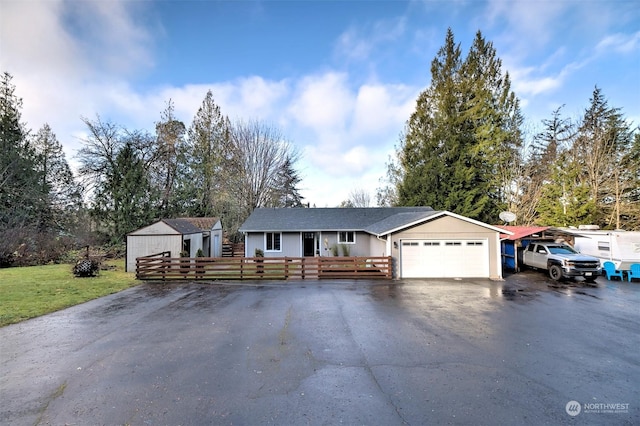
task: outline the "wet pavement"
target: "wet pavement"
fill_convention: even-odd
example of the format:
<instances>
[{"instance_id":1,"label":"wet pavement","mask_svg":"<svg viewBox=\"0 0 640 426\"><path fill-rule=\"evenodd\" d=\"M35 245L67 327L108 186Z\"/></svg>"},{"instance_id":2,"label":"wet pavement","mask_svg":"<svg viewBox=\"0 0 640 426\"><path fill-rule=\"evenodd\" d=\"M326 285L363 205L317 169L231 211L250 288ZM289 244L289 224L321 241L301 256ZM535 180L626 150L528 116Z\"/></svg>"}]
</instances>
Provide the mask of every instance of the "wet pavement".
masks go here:
<instances>
[{"instance_id":1,"label":"wet pavement","mask_svg":"<svg viewBox=\"0 0 640 426\"><path fill-rule=\"evenodd\" d=\"M276 283L146 284L66 310L0 329L0 425L191 425L232 424L319 425L352 424L379 425L468 424L640 424L640 284L598 279L595 287L579 281L558 284L547 280L543 273L529 271L508 277L505 281L473 280L352 281Z\"/></svg>"}]
</instances>

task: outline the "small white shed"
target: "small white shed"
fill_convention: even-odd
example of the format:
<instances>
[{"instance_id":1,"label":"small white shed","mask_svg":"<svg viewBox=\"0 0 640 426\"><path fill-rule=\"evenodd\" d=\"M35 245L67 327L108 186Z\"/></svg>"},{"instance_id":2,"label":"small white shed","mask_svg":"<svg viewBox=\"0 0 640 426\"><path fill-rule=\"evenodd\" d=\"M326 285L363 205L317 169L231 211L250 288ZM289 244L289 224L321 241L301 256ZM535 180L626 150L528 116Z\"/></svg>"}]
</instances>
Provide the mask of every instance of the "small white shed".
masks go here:
<instances>
[{"instance_id":1,"label":"small white shed","mask_svg":"<svg viewBox=\"0 0 640 426\"><path fill-rule=\"evenodd\" d=\"M136 258L169 251L171 257L180 257L181 252L187 252L190 257L195 257L200 248L205 257L220 257L222 253L222 226L219 218L180 218L176 219L163 219L132 232L127 235L126 252L126 271L134 272L136 267Z\"/></svg>"}]
</instances>

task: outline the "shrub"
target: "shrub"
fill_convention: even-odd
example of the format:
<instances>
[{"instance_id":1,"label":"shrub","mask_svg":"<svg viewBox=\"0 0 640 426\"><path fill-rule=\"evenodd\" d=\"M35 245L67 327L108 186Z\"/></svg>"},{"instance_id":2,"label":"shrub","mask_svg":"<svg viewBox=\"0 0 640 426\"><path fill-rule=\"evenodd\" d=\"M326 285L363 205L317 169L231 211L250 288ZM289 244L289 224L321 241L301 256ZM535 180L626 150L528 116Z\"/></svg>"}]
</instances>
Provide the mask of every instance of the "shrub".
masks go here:
<instances>
[{"instance_id":1,"label":"shrub","mask_svg":"<svg viewBox=\"0 0 640 426\"><path fill-rule=\"evenodd\" d=\"M18 227L0 231L0 267L44 265L50 263L61 263L64 259L66 253L73 247L74 243L73 239L67 236L63 236L54 232L38 232L36 228Z\"/></svg>"}]
</instances>

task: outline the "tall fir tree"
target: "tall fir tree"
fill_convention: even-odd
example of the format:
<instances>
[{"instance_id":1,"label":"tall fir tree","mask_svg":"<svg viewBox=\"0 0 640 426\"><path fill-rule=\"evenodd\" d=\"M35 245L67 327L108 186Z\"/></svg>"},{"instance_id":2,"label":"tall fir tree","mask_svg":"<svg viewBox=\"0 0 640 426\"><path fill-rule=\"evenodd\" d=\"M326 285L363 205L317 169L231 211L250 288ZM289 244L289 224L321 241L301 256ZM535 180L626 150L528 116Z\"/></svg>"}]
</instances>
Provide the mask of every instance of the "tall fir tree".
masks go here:
<instances>
[{"instance_id":1,"label":"tall fir tree","mask_svg":"<svg viewBox=\"0 0 640 426\"><path fill-rule=\"evenodd\" d=\"M576 134L575 127L569 119L562 116L562 107L559 107L552 112L551 118L542 120L543 129L533 137L533 141L531 145L529 154L524 165L518 188L520 192L519 201L515 210L521 224L530 224L537 221L540 209L539 204L544 193L549 194L549 189L544 188L554 182L552 174L561 155L565 155L572 145ZM562 192L561 188L557 188L556 192Z\"/></svg>"},{"instance_id":2,"label":"tall fir tree","mask_svg":"<svg viewBox=\"0 0 640 426\"><path fill-rule=\"evenodd\" d=\"M35 226L41 228L44 224L42 215L47 209L47 200L48 188L42 186L42 173L36 167L37 156L29 141L28 132L21 120L22 100L15 95L15 87L12 83L12 76L5 72L0 81L0 228L4 230Z\"/></svg>"},{"instance_id":3,"label":"tall fir tree","mask_svg":"<svg viewBox=\"0 0 640 426\"><path fill-rule=\"evenodd\" d=\"M219 106L215 103L212 92L208 91L187 132L187 142L180 154L183 165L180 184L181 196L187 200L186 213L199 216L216 216L216 197L225 194L224 182L230 177L225 172L225 162L229 157L230 144L229 139L230 123L228 118L222 114Z\"/></svg>"},{"instance_id":4,"label":"tall fir tree","mask_svg":"<svg viewBox=\"0 0 640 426\"><path fill-rule=\"evenodd\" d=\"M47 210L49 214L47 226L58 231L70 232L75 226L77 212L82 206L82 188L75 180L61 145L49 125L45 123L42 128L34 135L32 144L37 155L36 168L41 174L41 186L43 192L48 192L48 206Z\"/></svg>"},{"instance_id":5,"label":"tall fir tree","mask_svg":"<svg viewBox=\"0 0 640 426\"><path fill-rule=\"evenodd\" d=\"M440 48L431 65L432 84L420 94L417 100L416 110L412 114L406 126L405 133L398 152L399 167L401 176L398 180L397 200L399 205L425 205L440 209L448 209L449 193L454 189L446 188L447 182L455 186L452 176L453 166L460 152L455 132L447 129L457 129L458 112L461 108L461 101L456 95L456 86L455 77L461 68L460 47L455 43L453 32L448 29L444 46Z\"/></svg>"},{"instance_id":6,"label":"tall fir tree","mask_svg":"<svg viewBox=\"0 0 640 426\"><path fill-rule=\"evenodd\" d=\"M522 138L520 131L522 120L518 100L510 89L509 75L502 74L500 61L492 44L485 41L481 33L477 33L467 57L463 61L459 45L455 42L453 32L449 28L444 43L431 64L431 85L420 94L416 107L407 124L404 136L398 151L398 162L400 173L397 189L398 205L428 205L436 209L446 210L488 222L496 220L498 213L508 205L509 197L505 190L514 178L516 169L512 167L513 161L518 161Z\"/></svg>"},{"instance_id":7,"label":"tall fir tree","mask_svg":"<svg viewBox=\"0 0 640 426\"><path fill-rule=\"evenodd\" d=\"M572 151L574 157L582 172L581 181L590 188L590 200L595 203L598 208L598 216L594 218L594 223L606 228L619 226L619 220L614 219L617 215L614 206L620 199L619 187L626 184L619 179L627 175L622 169L624 159L631 150L633 142L633 132L630 125L624 118L619 108L610 107L600 88L596 87L593 91L589 106L585 111L578 128L577 136Z\"/></svg>"}]
</instances>

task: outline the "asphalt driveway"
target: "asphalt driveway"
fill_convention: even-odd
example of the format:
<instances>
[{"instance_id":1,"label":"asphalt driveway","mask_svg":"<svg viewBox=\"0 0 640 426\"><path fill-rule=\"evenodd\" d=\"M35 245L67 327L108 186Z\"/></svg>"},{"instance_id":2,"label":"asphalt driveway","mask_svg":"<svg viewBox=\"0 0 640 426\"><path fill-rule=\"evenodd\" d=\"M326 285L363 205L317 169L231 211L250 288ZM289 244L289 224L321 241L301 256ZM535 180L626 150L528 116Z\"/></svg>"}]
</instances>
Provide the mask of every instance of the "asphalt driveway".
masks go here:
<instances>
[{"instance_id":1,"label":"asphalt driveway","mask_svg":"<svg viewBox=\"0 0 640 426\"><path fill-rule=\"evenodd\" d=\"M409 425L438 424L640 424L640 284L599 280L594 288L579 282L556 285L539 272L524 272L501 282L485 280L419 280L392 282L339 281L255 284L146 284L63 311L0 329L0 425L66 424L94 425L325 424Z\"/></svg>"}]
</instances>

